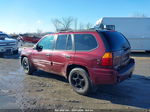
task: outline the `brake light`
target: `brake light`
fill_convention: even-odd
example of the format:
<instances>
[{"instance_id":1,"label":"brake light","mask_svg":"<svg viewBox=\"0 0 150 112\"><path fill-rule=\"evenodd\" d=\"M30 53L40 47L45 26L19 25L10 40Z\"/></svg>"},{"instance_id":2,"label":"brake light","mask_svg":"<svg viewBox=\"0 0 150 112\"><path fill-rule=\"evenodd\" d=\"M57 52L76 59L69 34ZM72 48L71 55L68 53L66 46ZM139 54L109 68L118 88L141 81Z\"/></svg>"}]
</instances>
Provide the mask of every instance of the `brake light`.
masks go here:
<instances>
[{"instance_id":1,"label":"brake light","mask_svg":"<svg viewBox=\"0 0 150 112\"><path fill-rule=\"evenodd\" d=\"M112 62L113 58L112 60L113 57L111 52L106 52L103 56L101 61L101 65L104 66L112 66L113 64L113 60Z\"/></svg>"}]
</instances>

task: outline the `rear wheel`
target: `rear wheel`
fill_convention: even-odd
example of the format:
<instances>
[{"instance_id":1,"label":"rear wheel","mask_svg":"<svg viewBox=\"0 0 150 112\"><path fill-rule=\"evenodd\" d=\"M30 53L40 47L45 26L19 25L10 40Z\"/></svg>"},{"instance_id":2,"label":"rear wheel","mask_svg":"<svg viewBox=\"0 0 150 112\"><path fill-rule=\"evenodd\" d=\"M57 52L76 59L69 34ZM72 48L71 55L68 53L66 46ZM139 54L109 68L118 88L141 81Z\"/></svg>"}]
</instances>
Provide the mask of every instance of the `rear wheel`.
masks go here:
<instances>
[{"instance_id":1,"label":"rear wheel","mask_svg":"<svg viewBox=\"0 0 150 112\"><path fill-rule=\"evenodd\" d=\"M69 82L72 87L73 87L74 91L80 94L85 95L86 95L90 92L91 88L91 80L90 82L88 74L84 69L80 68L75 68L73 69L72 69L69 75Z\"/></svg>"},{"instance_id":2,"label":"rear wheel","mask_svg":"<svg viewBox=\"0 0 150 112\"><path fill-rule=\"evenodd\" d=\"M22 65L25 73L31 75L35 70L35 69L30 63L28 58L26 57L25 56L22 60Z\"/></svg>"}]
</instances>

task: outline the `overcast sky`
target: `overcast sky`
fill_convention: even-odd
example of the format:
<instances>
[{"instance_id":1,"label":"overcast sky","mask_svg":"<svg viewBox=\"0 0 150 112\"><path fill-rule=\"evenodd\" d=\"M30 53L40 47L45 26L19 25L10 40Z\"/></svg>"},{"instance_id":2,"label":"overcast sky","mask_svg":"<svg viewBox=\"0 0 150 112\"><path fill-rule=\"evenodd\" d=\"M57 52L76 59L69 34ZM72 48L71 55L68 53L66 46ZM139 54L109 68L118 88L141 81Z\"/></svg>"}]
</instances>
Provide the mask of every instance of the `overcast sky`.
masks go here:
<instances>
[{"instance_id":1,"label":"overcast sky","mask_svg":"<svg viewBox=\"0 0 150 112\"><path fill-rule=\"evenodd\" d=\"M3 32L11 33L15 32L17 33L30 32L34 32L38 30L36 29L39 29L43 31L53 31L55 30L51 22L52 19L56 18L67 17L71 16L78 19L81 23L85 24L88 22L95 24L96 21L102 17L127 17L136 15L141 14L145 14L146 16L150 16L150 0L0 0L0 31L5 31Z\"/></svg>"}]
</instances>

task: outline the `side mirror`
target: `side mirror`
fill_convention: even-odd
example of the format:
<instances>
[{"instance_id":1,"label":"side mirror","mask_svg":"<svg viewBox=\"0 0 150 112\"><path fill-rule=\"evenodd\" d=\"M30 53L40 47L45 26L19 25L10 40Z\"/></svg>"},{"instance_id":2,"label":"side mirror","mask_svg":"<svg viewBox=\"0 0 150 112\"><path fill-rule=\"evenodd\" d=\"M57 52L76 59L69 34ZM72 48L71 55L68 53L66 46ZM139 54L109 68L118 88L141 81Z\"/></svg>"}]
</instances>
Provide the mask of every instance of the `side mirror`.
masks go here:
<instances>
[{"instance_id":1,"label":"side mirror","mask_svg":"<svg viewBox=\"0 0 150 112\"><path fill-rule=\"evenodd\" d=\"M33 49L36 49L36 45L37 47L36 43L34 46L33 44Z\"/></svg>"},{"instance_id":2,"label":"side mirror","mask_svg":"<svg viewBox=\"0 0 150 112\"><path fill-rule=\"evenodd\" d=\"M44 46L41 46L37 45L36 48L36 50L41 51L42 51L43 47Z\"/></svg>"}]
</instances>

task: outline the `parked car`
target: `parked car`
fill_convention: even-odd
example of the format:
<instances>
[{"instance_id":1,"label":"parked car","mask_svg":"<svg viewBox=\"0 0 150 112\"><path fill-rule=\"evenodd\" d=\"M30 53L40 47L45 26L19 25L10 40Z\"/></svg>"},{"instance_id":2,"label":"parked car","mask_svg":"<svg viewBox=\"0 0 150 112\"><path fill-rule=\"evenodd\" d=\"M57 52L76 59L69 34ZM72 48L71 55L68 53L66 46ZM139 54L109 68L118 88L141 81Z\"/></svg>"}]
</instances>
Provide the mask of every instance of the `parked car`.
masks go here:
<instances>
[{"instance_id":1,"label":"parked car","mask_svg":"<svg viewBox=\"0 0 150 112\"><path fill-rule=\"evenodd\" d=\"M41 38L39 37L27 35L20 35L20 39L19 37L20 41L25 42L37 43Z\"/></svg>"},{"instance_id":2,"label":"parked car","mask_svg":"<svg viewBox=\"0 0 150 112\"><path fill-rule=\"evenodd\" d=\"M0 54L9 53L17 54L18 52L18 41L17 40L12 38L8 35L2 32L0 32Z\"/></svg>"},{"instance_id":3,"label":"parked car","mask_svg":"<svg viewBox=\"0 0 150 112\"><path fill-rule=\"evenodd\" d=\"M61 32L48 35L44 36L33 48L29 48L22 51L21 56L21 63L23 67L26 74L31 74L37 69L56 74L61 75L68 79L70 84L76 92L80 94L85 95L92 91L95 85L104 84L115 84L120 82L126 79L130 78L133 72L135 64L134 60L130 56L130 45L127 39L120 33L115 31L101 30L90 30L88 31L75 31Z\"/></svg>"}]
</instances>

